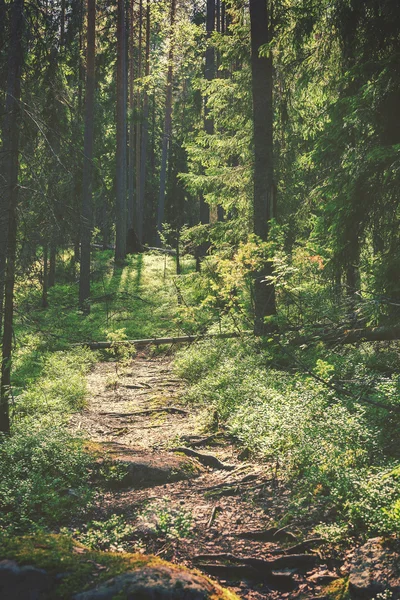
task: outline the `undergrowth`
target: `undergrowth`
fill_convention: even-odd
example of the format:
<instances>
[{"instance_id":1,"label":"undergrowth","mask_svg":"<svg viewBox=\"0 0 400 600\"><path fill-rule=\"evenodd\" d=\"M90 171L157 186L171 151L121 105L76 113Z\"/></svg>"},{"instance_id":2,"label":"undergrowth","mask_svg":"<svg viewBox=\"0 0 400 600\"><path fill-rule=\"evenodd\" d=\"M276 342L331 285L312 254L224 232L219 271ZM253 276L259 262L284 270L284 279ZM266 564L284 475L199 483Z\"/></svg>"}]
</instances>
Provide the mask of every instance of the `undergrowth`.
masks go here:
<instances>
[{"instance_id":1,"label":"undergrowth","mask_svg":"<svg viewBox=\"0 0 400 600\"><path fill-rule=\"evenodd\" d=\"M190 384L185 396L188 402L203 403L213 409L219 421L244 447L265 460L267 468L279 471L281 477L290 481L293 492L290 507L282 518L282 525L298 517L320 524L317 531L331 538L343 538L351 534L364 534L400 533L400 512L399 508L400 478L395 468L400 460L399 448L396 442L400 416L359 401L358 381L369 379L368 396L388 404L399 405L399 380L396 370L399 359L399 347L394 344L371 349L371 345L365 344L356 349L347 347L331 352L320 345L316 348L303 348L288 354L284 347L271 340L263 343L245 338L241 340L211 340L197 343L179 353L175 361L176 372ZM337 380L350 382L347 389L353 391L354 396L340 394L331 387Z\"/></svg>"}]
</instances>

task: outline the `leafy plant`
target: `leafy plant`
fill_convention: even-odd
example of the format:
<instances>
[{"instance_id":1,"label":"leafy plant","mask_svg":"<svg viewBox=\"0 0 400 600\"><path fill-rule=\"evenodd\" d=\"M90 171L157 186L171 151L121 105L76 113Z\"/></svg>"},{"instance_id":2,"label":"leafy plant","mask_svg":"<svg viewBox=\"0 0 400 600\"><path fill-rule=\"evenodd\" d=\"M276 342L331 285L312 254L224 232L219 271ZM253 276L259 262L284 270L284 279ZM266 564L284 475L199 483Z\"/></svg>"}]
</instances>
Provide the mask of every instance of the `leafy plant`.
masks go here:
<instances>
[{"instance_id":1,"label":"leafy plant","mask_svg":"<svg viewBox=\"0 0 400 600\"><path fill-rule=\"evenodd\" d=\"M139 516L139 522L146 528L156 534L164 536L167 538L185 538L191 536L192 521L193 521L191 513L181 508L172 507L169 499L165 498L161 500L152 502L146 508Z\"/></svg>"},{"instance_id":2,"label":"leafy plant","mask_svg":"<svg viewBox=\"0 0 400 600\"><path fill-rule=\"evenodd\" d=\"M83 544L91 549L116 552L123 552L128 551L132 545L131 541L136 529L130 524L126 522L123 516L114 514L106 520L102 521L95 520L90 522L84 527L83 531L75 530L72 532L74 537Z\"/></svg>"}]
</instances>

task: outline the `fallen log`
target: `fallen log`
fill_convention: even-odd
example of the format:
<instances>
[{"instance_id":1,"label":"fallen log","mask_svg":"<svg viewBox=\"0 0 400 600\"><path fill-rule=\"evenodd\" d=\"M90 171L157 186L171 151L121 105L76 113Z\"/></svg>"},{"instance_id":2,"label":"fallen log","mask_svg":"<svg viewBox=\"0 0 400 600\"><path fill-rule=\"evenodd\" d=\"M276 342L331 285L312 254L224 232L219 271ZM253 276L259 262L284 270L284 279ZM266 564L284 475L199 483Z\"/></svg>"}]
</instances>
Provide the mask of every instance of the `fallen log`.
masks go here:
<instances>
[{"instance_id":1,"label":"fallen log","mask_svg":"<svg viewBox=\"0 0 400 600\"><path fill-rule=\"evenodd\" d=\"M159 252L163 254L167 254L173 256L177 255L176 254L176 250L172 249L163 248L147 246L148 245L144 245L143 248L147 251L154 251Z\"/></svg>"},{"instance_id":2,"label":"fallen log","mask_svg":"<svg viewBox=\"0 0 400 600\"><path fill-rule=\"evenodd\" d=\"M151 345L158 345L182 343L192 343L206 338L219 339L225 339L241 337L243 335L248 335L253 332L245 331L243 332L231 332L223 333L192 336L188 335L184 336L171 337L149 338L143 339L116 341L113 342L109 341L89 342L75 343L71 345L74 347L87 347L92 350L98 350L111 348L117 346L129 346L133 345L136 348L142 348Z\"/></svg>"},{"instance_id":3,"label":"fallen log","mask_svg":"<svg viewBox=\"0 0 400 600\"><path fill-rule=\"evenodd\" d=\"M229 465L221 462L218 458L213 455L208 454L200 453L188 448L184 447L177 447L170 450L174 452L182 453L190 457L195 458L200 462L206 466L217 469L226 470L232 470L236 467L233 465Z\"/></svg>"},{"instance_id":4,"label":"fallen log","mask_svg":"<svg viewBox=\"0 0 400 600\"><path fill-rule=\"evenodd\" d=\"M391 341L400 340L400 326L379 326L377 327L351 329L342 329L331 332L322 333L308 336L301 336L294 338L293 343L299 345L322 341L329 344L333 344L337 343L344 344L350 344L364 342Z\"/></svg>"},{"instance_id":5,"label":"fallen log","mask_svg":"<svg viewBox=\"0 0 400 600\"><path fill-rule=\"evenodd\" d=\"M377 327L373 328L351 329L345 329L338 332L320 334L313 336L300 336L295 338L290 342L296 345L308 344L321 341L329 344L334 343L348 344L352 343L365 342L388 341L400 340L400 327ZM192 343L206 338L217 339L226 339L237 338L243 336L253 335L253 332L248 330L240 332L231 332L201 335L190 335L170 337L150 338L132 340L116 341L90 341L72 344L72 346L84 346L94 350L105 349L117 346L127 346L132 345L138 348L142 348L151 345L157 345L183 343Z\"/></svg>"}]
</instances>

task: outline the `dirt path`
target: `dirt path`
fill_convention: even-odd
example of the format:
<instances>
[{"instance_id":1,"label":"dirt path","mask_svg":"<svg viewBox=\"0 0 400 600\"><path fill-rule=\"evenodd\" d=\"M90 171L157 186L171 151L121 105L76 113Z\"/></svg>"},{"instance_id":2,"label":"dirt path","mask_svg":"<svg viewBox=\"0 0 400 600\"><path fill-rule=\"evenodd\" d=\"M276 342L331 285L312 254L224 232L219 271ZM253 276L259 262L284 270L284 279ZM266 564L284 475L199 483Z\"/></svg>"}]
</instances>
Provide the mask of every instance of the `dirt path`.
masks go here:
<instances>
[{"instance_id":1,"label":"dirt path","mask_svg":"<svg viewBox=\"0 0 400 600\"><path fill-rule=\"evenodd\" d=\"M200 560L197 555L229 553L241 557L253 557L264 560L273 560L284 554L283 548L296 544L296 539L285 531L272 538L274 521L284 512L286 491L276 482L267 468L238 456L239 451L226 436L220 435L196 448L196 441L207 436L204 429L208 411L185 406L181 402L182 383L174 376L170 361L162 357L149 357L143 354L135 358L130 369L115 383L116 368L114 363L98 363L88 379L91 400L87 410L73 419L73 426L82 431L94 442L119 444L139 452L149 452L156 459L178 445L193 448L198 452L211 454L232 467L228 470L205 467L203 473L196 478L139 489L128 489L106 492L97 505L96 518L105 519L114 513L123 515L127 522L134 524L137 529L133 543L144 551L156 554L166 559L197 567L214 576L224 585L230 587L242 598L248 600L260 600L264 598L316 598L322 594L321 577L326 584L334 566L319 551L318 565L297 569L274 569L285 576L273 582L258 581L247 564L232 569L231 562L210 557ZM171 531L155 535L150 522L165 517L167 512L180 528L190 528L190 537L177 536ZM267 531L268 542L245 538L248 531ZM165 412L157 410L164 407L176 408L183 412ZM295 582L295 590L287 591L287 585L289 578Z\"/></svg>"}]
</instances>

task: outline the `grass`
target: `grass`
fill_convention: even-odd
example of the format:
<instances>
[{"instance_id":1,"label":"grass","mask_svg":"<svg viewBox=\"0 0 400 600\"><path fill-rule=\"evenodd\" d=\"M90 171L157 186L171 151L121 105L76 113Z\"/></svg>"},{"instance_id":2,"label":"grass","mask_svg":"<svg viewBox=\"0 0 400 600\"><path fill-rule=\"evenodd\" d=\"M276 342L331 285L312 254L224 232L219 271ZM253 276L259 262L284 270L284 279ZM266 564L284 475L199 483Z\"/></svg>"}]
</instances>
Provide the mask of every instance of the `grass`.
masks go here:
<instances>
[{"instance_id":1,"label":"grass","mask_svg":"<svg viewBox=\"0 0 400 600\"><path fill-rule=\"evenodd\" d=\"M158 336L184 332L184 322L180 328L176 321L178 303L175 285L175 260L171 257L162 257L152 254L144 254L128 256L123 266L114 266L112 251L104 251L93 254L90 312L87 316L78 308L78 285L77 281L56 284L49 292L47 309L40 308L41 291L39 285L33 286L19 285L17 299L16 337L22 346L24 340L30 341L30 336L35 336L47 346L56 349L65 347L72 343L96 340L105 340L108 333L124 327L128 338L133 339ZM190 258L185 260L188 269L194 267L194 263Z\"/></svg>"}]
</instances>

